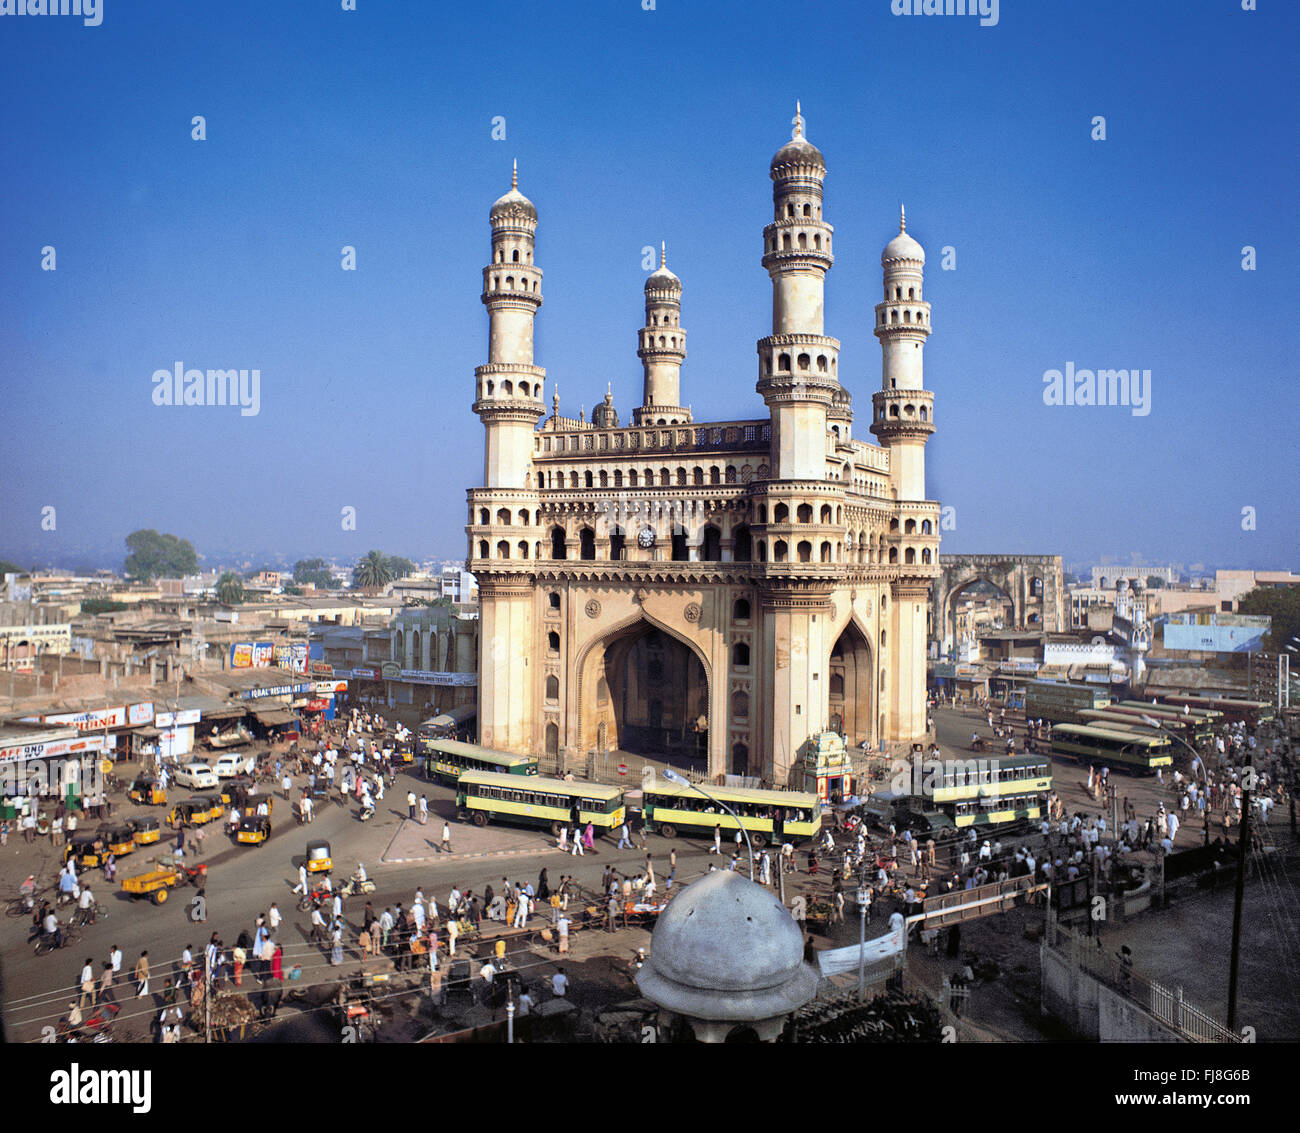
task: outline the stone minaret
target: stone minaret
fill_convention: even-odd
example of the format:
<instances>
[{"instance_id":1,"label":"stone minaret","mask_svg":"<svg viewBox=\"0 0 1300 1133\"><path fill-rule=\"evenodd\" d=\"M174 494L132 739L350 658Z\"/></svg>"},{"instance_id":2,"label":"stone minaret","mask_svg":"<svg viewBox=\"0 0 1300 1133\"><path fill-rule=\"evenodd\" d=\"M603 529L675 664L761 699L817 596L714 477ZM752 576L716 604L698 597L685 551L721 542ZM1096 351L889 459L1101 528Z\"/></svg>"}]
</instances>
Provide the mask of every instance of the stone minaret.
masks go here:
<instances>
[{"instance_id":1,"label":"stone minaret","mask_svg":"<svg viewBox=\"0 0 1300 1133\"><path fill-rule=\"evenodd\" d=\"M772 335L757 342L761 370L757 390L771 411L774 478L822 481L825 477L827 416L839 386L837 372L839 341L823 336L825 275L832 263L832 228L822 218L823 182L826 170L821 152L804 138L803 118L797 104L792 139L773 157L769 171L773 183L774 221L764 228L764 264L773 285Z\"/></svg>"},{"instance_id":2,"label":"stone minaret","mask_svg":"<svg viewBox=\"0 0 1300 1133\"><path fill-rule=\"evenodd\" d=\"M692 421L690 411L680 406L680 369L685 356L686 332L680 327L681 281L666 265L666 245L661 245L661 264L645 282L645 324L639 333L638 357L642 359L644 370L643 405L633 413L637 425L676 424Z\"/></svg>"},{"instance_id":3,"label":"stone minaret","mask_svg":"<svg viewBox=\"0 0 1300 1133\"><path fill-rule=\"evenodd\" d=\"M540 288L542 273L533 263L537 212L532 203L518 191L516 167L510 191L498 199L490 210L492 261L483 271L482 301L489 311L489 363L477 368L477 399L473 407L486 429L484 487L520 489L531 486L532 434L537 420L545 414L542 399L545 370L533 364L533 323L542 299Z\"/></svg>"},{"instance_id":4,"label":"stone minaret","mask_svg":"<svg viewBox=\"0 0 1300 1133\"><path fill-rule=\"evenodd\" d=\"M537 210L518 189L516 167L510 190L493 204L490 213L492 261L484 270L482 300L489 313L489 361L476 369L477 397L472 407L485 427L483 488L470 490L468 569L478 577L480 599L479 736L481 743L507 750L523 751L534 741L535 714L541 699L540 670L529 667L528 657L534 633L533 616L534 563L538 553L539 494L533 470L534 428L543 411L544 369L533 364L533 324L541 301L541 271L533 264Z\"/></svg>"},{"instance_id":5,"label":"stone minaret","mask_svg":"<svg viewBox=\"0 0 1300 1133\"><path fill-rule=\"evenodd\" d=\"M897 673L886 674L880 697L889 720L887 738L897 741L913 740L925 735L926 713L925 659L931 586L938 572L939 504L926 499L924 445L934 430L932 394L923 388L923 346L930 332L930 306L923 298L924 250L906 231L905 215L900 208L900 231L882 251L884 301L877 305L875 334L882 344L882 388L873 395L873 432L890 453L890 481L899 507L888 536L888 562L892 596L887 621L898 652Z\"/></svg>"}]
</instances>

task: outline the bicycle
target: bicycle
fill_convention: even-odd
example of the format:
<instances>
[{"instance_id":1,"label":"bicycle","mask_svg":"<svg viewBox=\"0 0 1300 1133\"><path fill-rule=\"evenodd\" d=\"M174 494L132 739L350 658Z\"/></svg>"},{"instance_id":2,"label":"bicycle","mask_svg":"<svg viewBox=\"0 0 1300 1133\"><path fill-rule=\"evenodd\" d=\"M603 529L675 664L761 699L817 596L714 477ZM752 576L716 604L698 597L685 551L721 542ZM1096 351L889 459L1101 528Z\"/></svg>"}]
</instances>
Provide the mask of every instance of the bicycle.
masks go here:
<instances>
[{"instance_id":1,"label":"bicycle","mask_svg":"<svg viewBox=\"0 0 1300 1133\"><path fill-rule=\"evenodd\" d=\"M110 914L106 907L97 901L93 908L93 916L89 915L92 911L79 908L75 910L70 919L69 923L70 927L87 927L99 920L107 918Z\"/></svg>"},{"instance_id":2,"label":"bicycle","mask_svg":"<svg viewBox=\"0 0 1300 1133\"><path fill-rule=\"evenodd\" d=\"M37 941L34 948L34 955L39 956L55 950L69 947L79 942L82 934L70 924L62 928L62 942L56 946L50 937L43 933Z\"/></svg>"}]
</instances>

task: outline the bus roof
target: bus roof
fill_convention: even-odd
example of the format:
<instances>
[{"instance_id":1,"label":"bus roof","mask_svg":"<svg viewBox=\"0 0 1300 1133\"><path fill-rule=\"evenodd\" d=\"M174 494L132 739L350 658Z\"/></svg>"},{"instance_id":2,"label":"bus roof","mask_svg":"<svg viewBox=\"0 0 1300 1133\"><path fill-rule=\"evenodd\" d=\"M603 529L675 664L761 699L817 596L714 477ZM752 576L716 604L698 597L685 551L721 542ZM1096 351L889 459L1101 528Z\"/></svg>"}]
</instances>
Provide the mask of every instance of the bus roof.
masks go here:
<instances>
[{"instance_id":1,"label":"bus roof","mask_svg":"<svg viewBox=\"0 0 1300 1133\"><path fill-rule=\"evenodd\" d=\"M811 793L762 789L753 789L726 787L707 787L708 793L721 801L728 802L732 801L803 808L813 808L819 806L818 796ZM644 788L644 795L675 796L696 795L704 799L704 794L694 788L656 780L655 786Z\"/></svg>"},{"instance_id":2,"label":"bus roof","mask_svg":"<svg viewBox=\"0 0 1300 1133\"><path fill-rule=\"evenodd\" d=\"M622 795L625 788L586 782L570 782L558 779L536 776L521 776L496 772L462 771L458 778L458 783L503 786L536 792L566 794L596 799L609 800Z\"/></svg>"},{"instance_id":3,"label":"bus roof","mask_svg":"<svg viewBox=\"0 0 1300 1133\"><path fill-rule=\"evenodd\" d=\"M1062 724L1053 728L1053 734L1078 735L1084 738L1105 738L1155 746L1172 746L1172 742L1167 736L1155 735L1144 736L1132 731L1087 725Z\"/></svg>"},{"instance_id":4,"label":"bus roof","mask_svg":"<svg viewBox=\"0 0 1300 1133\"><path fill-rule=\"evenodd\" d=\"M419 727L434 726L445 726L450 723L463 724L477 715L477 706L472 704L452 708L446 712L422 721Z\"/></svg>"},{"instance_id":5,"label":"bus roof","mask_svg":"<svg viewBox=\"0 0 1300 1133\"><path fill-rule=\"evenodd\" d=\"M526 763L536 763L535 757L504 752L479 745L451 739L435 739L427 741L427 747L432 750L445 752L447 754L493 762L506 766L516 766Z\"/></svg>"}]
</instances>

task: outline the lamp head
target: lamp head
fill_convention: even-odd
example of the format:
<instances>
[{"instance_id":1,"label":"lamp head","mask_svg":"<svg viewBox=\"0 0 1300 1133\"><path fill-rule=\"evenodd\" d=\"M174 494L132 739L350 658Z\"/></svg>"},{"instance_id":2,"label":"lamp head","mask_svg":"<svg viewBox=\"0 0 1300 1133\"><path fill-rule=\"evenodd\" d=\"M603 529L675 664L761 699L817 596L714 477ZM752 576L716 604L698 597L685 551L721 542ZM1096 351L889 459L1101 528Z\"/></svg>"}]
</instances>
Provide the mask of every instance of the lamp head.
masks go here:
<instances>
[{"instance_id":1,"label":"lamp head","mask_svg":"<svg viewBox=\"0 0 1300 1133\"><path fill-rule=\"evenodd\" d=\"M690 786L689 782L682 776L670 768L664 768L662 773L664 777L674 784L685 786Z\"/></svg>"}]
</instances>

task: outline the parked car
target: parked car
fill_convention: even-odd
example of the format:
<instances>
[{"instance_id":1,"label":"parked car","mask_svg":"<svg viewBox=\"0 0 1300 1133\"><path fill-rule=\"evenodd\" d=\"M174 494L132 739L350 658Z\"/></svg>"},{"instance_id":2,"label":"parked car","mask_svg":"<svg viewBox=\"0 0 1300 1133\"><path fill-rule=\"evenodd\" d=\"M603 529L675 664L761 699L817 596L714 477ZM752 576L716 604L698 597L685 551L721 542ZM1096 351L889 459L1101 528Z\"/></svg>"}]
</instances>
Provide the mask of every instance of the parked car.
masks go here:
<instances>
[{"instance_id":1,"label":"parked car","mask_svg":"<svg viewBox=\"0 0 1300 1133\"><path fill-rule=\"evenodd\" d=\"M251 775L255 769L256 759L252 754L246 753L229 752L219 756L213 765L217 777L221 779L231 778L237 775Z\"/></svg>"},{"instance_id":2,"label":"parked car","mask_svg":"<svg viewBox=\"0 0 1300 1133\"><path fill-rule=\"evenodd\" d=\"M208 789L215 788L218 784L218 776L208 764L198 763L191 763L177 767L175 774L175 782L179 786L195 789Z\"/></svg>"}]
</instances>

